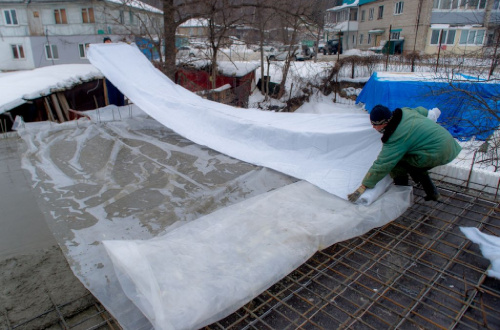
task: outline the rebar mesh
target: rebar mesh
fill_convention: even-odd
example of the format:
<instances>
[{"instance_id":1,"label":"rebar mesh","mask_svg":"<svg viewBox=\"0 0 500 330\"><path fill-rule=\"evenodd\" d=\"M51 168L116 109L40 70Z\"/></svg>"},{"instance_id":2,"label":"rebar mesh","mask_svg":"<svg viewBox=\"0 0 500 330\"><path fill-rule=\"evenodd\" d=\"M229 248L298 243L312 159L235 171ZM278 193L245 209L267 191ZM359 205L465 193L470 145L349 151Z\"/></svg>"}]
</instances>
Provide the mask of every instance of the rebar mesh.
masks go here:
<instances>
[{"instance_id":1,"label":"rebar mesh","mask_svg":"<svg viewBox=\"0 0 500 330\"><path fill-rule=\"evenodd\" d=\"M464 186L453 186L441 184L439 189L443 196L443 202L424 202L421 189L415 188L415 204L399 218L383 227L375 229L364 235L332 246L317 253L304 264L251 302L228 317L207 327L209 329L330 329L339 328L362 329L500 329L500 281L485 276L490 262L482 256L478 246L464 237L459 228L473 226L488 234L500 236L499 206L492 196L488 197L481 191L464 190Z\"/></svg>"},{"instance_id":2,"label":"rebar mesh","mask_svg":"<svg viewBox=\"0 0 500 330\"><path fill-rule=\"evenodd\" d=\"M1 324L3 328L16 330L25 329L48 329L55 330L62 329L85 330L106 329L115 330L122 329L118 323L100 303L89 293L84 296L59 305L54 304L52 308L40 314L23 321L16 324L9 324L11 323Z\"/></svg>"}]
</instances>

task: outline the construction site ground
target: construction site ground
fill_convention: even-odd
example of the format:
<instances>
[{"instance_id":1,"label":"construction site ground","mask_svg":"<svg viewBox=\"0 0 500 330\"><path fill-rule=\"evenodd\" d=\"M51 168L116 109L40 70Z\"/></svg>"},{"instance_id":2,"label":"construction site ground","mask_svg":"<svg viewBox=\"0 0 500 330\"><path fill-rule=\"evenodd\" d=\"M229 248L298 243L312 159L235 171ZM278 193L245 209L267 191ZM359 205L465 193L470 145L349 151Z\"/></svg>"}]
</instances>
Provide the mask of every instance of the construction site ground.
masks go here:
<instances>
[{"instance_id":1,"label":"construction site ground","mask_svg":"<svg viewBox=\"0 0 500 330\"><path fill-rule=\"evenodd\" d=\"M486 276L491 263L482 256L478 246L464 237L459 227L477 227L484 233L500 236L500 211L497 196L466 188L467 183L452 185L437 181L437 186L443 197L442 202L425 202L420 187L414 187L414 203L401 217L382 227L350 240L335 244L317 253L301 266L230 316L211 325L207 329L483 329L500 329L500 280ZM34 198L29 175L21 168L20 139L15 135L5 135L0 142L0 329L122 329L116 321L80 282L73 274L64 255L48 228Z\"/></svg>"}]
</instances>

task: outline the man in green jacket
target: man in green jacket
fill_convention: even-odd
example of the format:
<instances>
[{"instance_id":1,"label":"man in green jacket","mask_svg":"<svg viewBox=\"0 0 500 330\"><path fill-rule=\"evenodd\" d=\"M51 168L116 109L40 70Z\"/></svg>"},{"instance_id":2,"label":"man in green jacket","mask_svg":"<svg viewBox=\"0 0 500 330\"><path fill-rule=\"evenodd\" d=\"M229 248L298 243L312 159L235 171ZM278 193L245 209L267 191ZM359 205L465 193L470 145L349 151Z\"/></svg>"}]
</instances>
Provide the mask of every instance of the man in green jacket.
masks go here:
<instances>
[{"instance_id":1,"label":"man in green jacket","mask_svg":"<svg viewBox=\"0 0 500 330\"><path fill-rule=\"evenodd\" d=\"M460 153L461 147L447 130L427 117L429 111L422 107L396 109L393 113L386 106L378 105L371 110L370 119L373 127L382 134L383 148L363 179L362 184L356 191L348 195L349 201L356 202L363 192L368 188L372 188L389 173L393 179L396 185L408 185L408 174L412 177L413 181L421 184L426 194L425 200L438 201L441 197L428 174L428 170L440 165L448 164Z\"/></svg>"}]
</instances>

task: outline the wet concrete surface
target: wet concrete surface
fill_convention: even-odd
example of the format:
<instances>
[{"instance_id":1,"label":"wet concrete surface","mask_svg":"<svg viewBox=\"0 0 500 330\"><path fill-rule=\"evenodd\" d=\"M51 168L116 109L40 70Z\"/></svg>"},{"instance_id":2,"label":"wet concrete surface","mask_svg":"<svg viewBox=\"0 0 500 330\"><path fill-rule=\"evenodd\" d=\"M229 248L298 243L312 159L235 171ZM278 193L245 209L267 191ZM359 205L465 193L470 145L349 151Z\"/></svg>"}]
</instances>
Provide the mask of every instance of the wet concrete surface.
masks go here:
<instances>
[{"instance_id":1,"label":"wet concrete surface","mask_svg":"<svg viewBox=\"0 0 500 330\"><path fill-rule=\"evenodd\" d=\"M57 244L44 219L44 215L39 208L32 191L29 173L21 168L21 159L20 155L22 146L22 141L18 138L12 135L8 138L0 138L0 250L0 259L4 259L18 254L29 253L35 250L47 248Z\"/></svg>"},{"instance_id":2,"label":"wet concrete surface","mask_svg":"<svg viewBox=\"0 0 500 330\"><path fill-rule=\"evenodd\" d=\"M93 304L93 298L88 291L73 274L61 250L48 226L31 187L30 174L21 168L21 162L24 145L21 139L11 133L10 138L0 137L0 329L44 329L49 327L59 329L57 325L61 323L61 316L56 311L56 306L64 306L65 313L70 315Z\"/></svg>"}]
</instances>

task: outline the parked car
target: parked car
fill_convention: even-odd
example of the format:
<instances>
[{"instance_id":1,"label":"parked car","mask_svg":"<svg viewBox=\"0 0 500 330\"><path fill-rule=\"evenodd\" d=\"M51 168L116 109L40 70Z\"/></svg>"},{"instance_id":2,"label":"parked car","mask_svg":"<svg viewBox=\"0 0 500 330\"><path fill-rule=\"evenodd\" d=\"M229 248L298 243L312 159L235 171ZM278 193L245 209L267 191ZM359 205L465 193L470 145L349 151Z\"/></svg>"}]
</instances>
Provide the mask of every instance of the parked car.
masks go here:
<instances>
[{"instance_id":1,"label":"parked car","mask_svg":"<svg viewBox=\"0 0 500 330\"><path fill-rule=\"evenodd\" d=\"M302 50L295 55L295 59L299 61L308 60L312 59L315 55L316 54L313 48L308 46L302 45L301 49Z\"/></svg>"},{"instance_id":2,"label":"parked car","mask_svg":"<svg viewBox=\"0 0 500 330\"><path fill-rule=\"evenodd\" d=\"M211 49L207 48L204 44L200 43L193 43L188 46L182 46L177 49L177 52L176 57L179 58L206 58L210 57L211 51Z\"/></svg>"},{"instance_id":3,"label":"parked car","mask_svg":"<svg viewBox=\"0 0 500 330\"><path fill-rule=\"evenodd\" d=\"M194 57L195 57L195 50L188 46L182 46L177 49L177 55L175 55L179 58Z\"/></svg>"},{"instance_id":4,"label":"parked car","mask_svg":"<svg viewBox=\"0 0 500 330\"><path fill-rule=\"evenodd\" d=\"M324 42L320 42L318 45L318 53L322 53L325 54L324 52L326 44Z\"/></svg>"},{"instance_id":5,"label":"parked car","mask_svg":"<svg viewBox=\"0 0 500 330\"><path fill-rule=\"evenodd\" d=\"M289 46L282 46L278 48L276 52L269 52L266 56L271 60L276 60L281 61L286 60L288 56L292 58L292 60L302 61L303 60L308 60L313 58L315 54L314 50L310 47L302 45L291 45L293 46L287 45Z\"/></svg>"},{"instance_id":6,"label":"parked car","mask_svg":"<svg viewBox=\"0 0 500 330\"><path fill-rule=\"evenodd\" d=\"M323 48L323 53L325 56L328 52L329 55L340 53L341 55L343 51L342 48L342 44L341 40L338 39L327 40L326 46L327 47Z\"/></svg>"}]
</instances>

